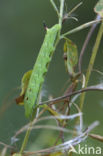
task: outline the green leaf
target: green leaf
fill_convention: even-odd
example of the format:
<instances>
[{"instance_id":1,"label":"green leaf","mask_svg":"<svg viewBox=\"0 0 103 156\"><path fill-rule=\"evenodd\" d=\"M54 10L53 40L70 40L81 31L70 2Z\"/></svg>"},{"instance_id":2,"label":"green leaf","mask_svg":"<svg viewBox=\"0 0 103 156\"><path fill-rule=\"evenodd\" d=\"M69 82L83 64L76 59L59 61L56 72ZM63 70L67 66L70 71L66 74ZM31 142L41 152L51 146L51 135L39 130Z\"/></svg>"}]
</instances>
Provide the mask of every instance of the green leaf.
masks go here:
<instances>
[{"instance_id":1,"label":"green leaf","mask_svg":"<svg viewBox=\"0 0 103 156\"><path fill-rule=\"evenodd\" d=\"M25 73L24 74L22 78L21 84L21 88L22 90L20 95L24 94L27 88L30 77L32 73L32 70L30 70Z\"/></svg>"},{"instance_id":2,"label":"green leaf","mask_svg":"<svg viewBox=\"0 0 103 156\"><path fill-rule=\"evenodd\" d=\"M94 9L94 11L102 17L103 17L103 0L99 0L96 5Z\"/></svg>"},{"instance_id":3,"label":"green leaf","mask_svg":"<svg viewBox=\"0 0 103 156\"><path fill-rule=\"evenodd\" d=\"M78 52L77 47L70 39L66 38L65 37L66 42L65 40L64 47L64 54L65 64L68 71L71 77L72 75L72 78L75 74L74 68L77 64L78 62Z\"/></svg>"},{"instance_id":4,"label":"green leaf","mask_svg":"<svg viewBox=\"0 0 103 156\"><path fill-rule=\"evenodd\" d=\"M23 156L20 154L15 153L15 154L12 155L14 156Z\"/></svg>"},{"instance_id":5,"label":"green leaf","mask_svg":"<svg viewBox=\"0 0 103 156\"><path fill-rule=\"evenodd\" d=\"M24 74L21 81L21 91L20 96L16 98L16 103L19 105L23 105L24 103L24 99L25 93L27 89L29 80L32 72L32 70L30 70L25 73Z\"/></svg>"}]
</instances>

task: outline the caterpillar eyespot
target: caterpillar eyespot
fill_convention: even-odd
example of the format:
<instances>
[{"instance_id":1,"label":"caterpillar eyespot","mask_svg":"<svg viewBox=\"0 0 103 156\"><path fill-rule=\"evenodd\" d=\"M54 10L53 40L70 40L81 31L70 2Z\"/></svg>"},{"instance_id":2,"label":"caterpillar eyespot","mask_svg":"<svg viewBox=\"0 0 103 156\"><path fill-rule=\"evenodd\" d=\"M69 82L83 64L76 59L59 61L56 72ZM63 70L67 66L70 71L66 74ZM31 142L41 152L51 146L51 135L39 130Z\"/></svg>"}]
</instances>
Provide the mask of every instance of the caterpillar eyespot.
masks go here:
<instances>
[{"instance_id":1,"label":"caterpillar eyespot","mask_svg":"<svg viewBox=\"0 0 103 156\"><path fill-rule=\"evenodd\" d=\"M27 87L25 95L24 100L25 113L26 117L31 117L32 114L34 109L37 107L37 103L36 102L41 88L43 81L44 83L44 78L45 74L47 71L48 66L51 60L53 53L55 50L55 44L56 38L60 29L61 29L61 26L58 24L57 24L52 27L53 28L47 29L47 32L45 36L44 41L42 45L38 56L33 68L28 85L28 87Z\"/></svg>"}]
</instances>

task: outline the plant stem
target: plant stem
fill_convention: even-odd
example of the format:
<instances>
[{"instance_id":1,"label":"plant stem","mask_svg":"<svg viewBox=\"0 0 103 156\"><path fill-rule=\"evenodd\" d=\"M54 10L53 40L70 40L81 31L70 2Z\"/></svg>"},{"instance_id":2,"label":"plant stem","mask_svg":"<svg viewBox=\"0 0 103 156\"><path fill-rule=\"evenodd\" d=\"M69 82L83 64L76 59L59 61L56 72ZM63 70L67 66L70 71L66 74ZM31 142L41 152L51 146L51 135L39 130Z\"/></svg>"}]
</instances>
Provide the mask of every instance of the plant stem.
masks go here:
<instances>
[{"instance_id":1,"label":"plant stem","mask_svg":"<svg viewBox=\"0 0 103 156\"><path fill-rule=\"evenodd\" d=\"M85 50L86 49L90 39L98 23L94 23L96 24L93 24L87 35L87 36L82 47L80 54L78 66L80 74L82 72L82 68L81 70L82 66L82 63L83 57ZM98 14L96 17L96 20L101 19L101 18Z\"/></svg>"},{"instance_id":2,"label":"plant stem","mask_svg":"<svg viewBox=\"0 0 103 156\"><path fill-rule=\"evenodd\" d=\"M63 15L64 5L65 0L60 0L60 15L59 20L59 24L62 26Z\"/></svg>"},{"instance_id":3,"label":"plant stem","mask_svg":"<svg viewBox=\"0 0 103 156\"><path fill-rule=\"evenodd\" d=\"M28 124L28 128L25 135L21 148L19 153L22 154L25 148L28 141L31 130L32 125L34 125L37 121L37 120L45 111L45 109L44 109L39 113L38 117L31 121L29 125Z\"/></svg>"},{"instance_id":4,"label":"plant stem","mask_svg":"<svg viewBox=\"0 0 103 156\"><path fill-rule=\"evenodd\" d=\"M83 89L78 90L73 92L66 95L61 96L53 99L51 100L46 101L39 103L39 105L50 104L51 103L55 104L59 102L63 101L67 98L72 96L78 94L89 91L103 91L103 84L99 84L99 85L90 86Z\"/></svg>"},{"instance_id":5,"label":"plant stem","mask_svg":"<svg viewBox=\"0 0 103 156\"><path fill-rule=\"evenodd\" d=\"M59 18L59 12L57 7L53 0L50 0L51 3L58 16Z\"/></svg>"},{"instance_id":6,"label":"plant stem","mask_svg":"<svg viewBox=\"0 0 103 156\"><path fill-rule=\"evenodd\" d=\"M54 47L55 45L55 50L56 48L56 47L58 44L61 38L61 34L62 24L63 18L64 4L65 0L60 0L60 9L59 18L59 22L58 22L61 27L61 28L58 33L56 41Z\"/></svg>"},{"instance_id":7,"label":"plant stem","mask_svg":"<svg viewBox=\"0 0 103 156\"><path fill-rule=\"evenodd\" d=\"M83 2L81 2L75 6L68 14L69 17L77 8L83 4Z\"/></svg>"},{"instance_id":8,"label":"plant stem","mask_svg":"<svg viewBox=\"0 0 103 156\"><path fill-rule=\"evenodd\" d=\"M93 67L95 60L98 50L100 43L103 33L103 21L100 26L99 31L97 35L96 41L93 48L92 55L90 59L90 60L87 71L86 76L85 88L86 87L87 87L90 77ZM80 101L80 110L82 111L83 106L85 98L85 94L84 92L81 96Z\"/></svg>"},{"instance_id":9,"label":"plant stem","mask_svg":"<svg viewBox=\"0 0 103 156\"><path fill-rule=\"evenodd\" d=\"M27 130L26 133L23 143L20 150L20 154L22 154L25 148L28 141L31 130L32 125L32 121L31 120L30 125Z\"/></svg>"},{"instance_id":10,"label":"plant stem","mask_svg":"<svg viewBox=\"0 0 103 156\"><path fill-rule=\"evenodd\" d=\"M66 36L79 31L88 27L96 23L98 23L102 20L93 20L93 21L83 24L65 33L60 37L63 38Z\"/></svg>"}]
</instances>

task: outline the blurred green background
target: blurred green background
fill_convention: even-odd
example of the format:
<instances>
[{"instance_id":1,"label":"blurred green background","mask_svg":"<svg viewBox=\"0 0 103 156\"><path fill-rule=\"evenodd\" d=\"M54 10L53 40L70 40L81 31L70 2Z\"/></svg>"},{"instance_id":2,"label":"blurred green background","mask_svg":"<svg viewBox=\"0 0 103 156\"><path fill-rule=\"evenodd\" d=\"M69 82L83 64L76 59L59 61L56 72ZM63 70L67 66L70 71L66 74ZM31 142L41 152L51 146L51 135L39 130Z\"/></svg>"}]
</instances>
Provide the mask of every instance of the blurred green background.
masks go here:
<instances>
[{"instance_id":1,"label":"blurred green background","mask_svg":"<svg viewBox=\"0 0 103 156\"><path fill-rule=\"evenodd\" d=\"M25 119L23 107L16 106L14 99L19 93L16 89L20 84L21 79L24 73L25 72L33 67L34 61L35 61L44 38L45 32L43 25L44 20L49 28L50 27L57 22L56 15L49 1L50 0L16 0L18 1L12 0L4 0L0 2L0 76L0 105L1 109L0 122L0 140L10 145L11 138L20 127L27 123L27 120ZM64 66L63 57L63 42L60 43L57 49L45 80L44 89L45 99L51 93L54 97L61 95L62 92L60 90L63 88L64 84L68 79L68 75L65 70ZM84 122L85 126L86 126L95 120L100 120L100 126L93 131L102 135L103 135L103 93L99 92L93 92L87 94L83 111ZM73 15L78 18L79 22L70 19L65 23L63 29L63 33L81 24L92 20L95 18L95 14L93 8L98 0L84 0L83 5L76 10ZM31 147L37 149L45 147L48 143L51 132L47 131L48 135L45 136L45 131L39 132L35 131L32 135L33 136L29 144L34 143ZM83 43L85 39L87 33L89 29L85 29L75 34L68 36L78 45L78 51L80 52ZM84 56L83 63L83 70L87 67L98 28L97 27L94 33ZM94 68L103 71L103 50L102 46L103 44L103 40L99 49ZM97 84L103 81L103 77L95 72L92 73L91 79L89 84ZM66 3L68 10L71 10L74 6L80 2L80 0L67 0ZM96 141L90 139L89 142L92 146L93 143L99 146L100 144L103 148L103 145ZM5 112L3 111L9 103L9 106L12 102L12 105L8 107ZM20 143L24 135L21 136L19 143ZM6 100L6 96L10 97ZM11 92L14 88L14 90L11 94ZM40 133L42 136L41 138Z\"/></svg>"}]
</instances>

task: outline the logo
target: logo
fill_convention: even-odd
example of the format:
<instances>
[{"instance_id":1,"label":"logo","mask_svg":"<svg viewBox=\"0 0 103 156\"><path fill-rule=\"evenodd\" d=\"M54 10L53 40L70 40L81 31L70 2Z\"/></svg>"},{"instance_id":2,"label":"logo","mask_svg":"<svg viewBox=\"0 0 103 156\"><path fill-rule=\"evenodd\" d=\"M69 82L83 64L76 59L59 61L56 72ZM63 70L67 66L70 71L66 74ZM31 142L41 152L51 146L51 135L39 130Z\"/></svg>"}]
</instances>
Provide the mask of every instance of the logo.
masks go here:
<instances>
[{"instance_id":1,"label":"logo","mask_svg":"<svg viewBox=\"0 0 103 156\"><path fill-rule=\"evenodd\" d=\"M78 154L79 154L83 155L81 154L86 155L86 154L91 155L91 154L94 155L92 154L97 155L101 155L102 153L102 148L98 146L98 147L89 146L86 144L83 146L82 147L79 143L77 147L75 150L74 146L70 145L70 148L69 153L72 152Z\"/></svg>"},{"instance_id":2,"label":"logo","mask_svg":"<svg viewBox=\"0 0 103 156\"><path fill-rule=\"evenodd\" d=\"M70 144L70 148L69 153L74 152L72 153L77 153L78 155L78 153L74 147Z\"/></svg>"}]
</instances>

